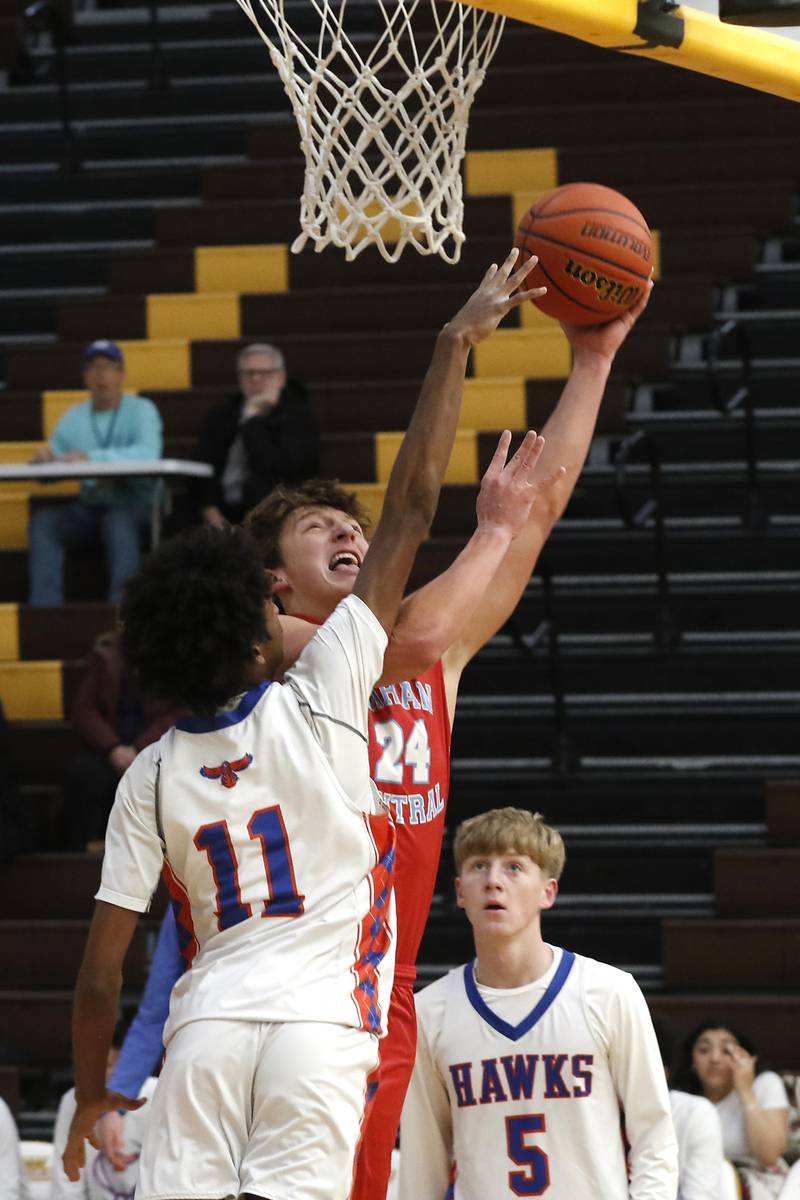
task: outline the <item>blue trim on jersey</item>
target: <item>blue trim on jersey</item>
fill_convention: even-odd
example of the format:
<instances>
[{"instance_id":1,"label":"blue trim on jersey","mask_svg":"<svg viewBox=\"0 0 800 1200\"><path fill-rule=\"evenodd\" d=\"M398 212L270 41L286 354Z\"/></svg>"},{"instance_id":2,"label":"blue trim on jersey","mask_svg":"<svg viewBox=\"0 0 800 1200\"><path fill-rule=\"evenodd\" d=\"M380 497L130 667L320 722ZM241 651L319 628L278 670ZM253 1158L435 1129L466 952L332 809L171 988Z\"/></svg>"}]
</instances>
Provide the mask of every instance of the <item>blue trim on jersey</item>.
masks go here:
<instances>
[{"instance_id":1,"label":"blue trim on jersey","mask_svg":"<svg viewBox=\"0 0 800 1200\"><path fill-rule=\"evenodd\" d=\"M575 961L575 953L564 950L558 967L544 994L528 1015L516 1026L509 1024L490 1009L479 993L474 974L474 960L464 966L464 984L469 1001L480 1017L497 1031L513 1041L517 1041L529 1031L542 1017L557 997L564 985Z\"/></svg>"},{"instance_id":2,"label":"blue trim on jersey","mask_svg":"<svg viewBox=\"0 0 800 1200\"><path fill-rule=\"evenodd\" d=\"M221 712L212 717L190 716L179 717L175 723L175 727L179 730L190 733L197 734L207 733L223 729L239 723L247 717L271 685L271 681L263 681L244 694L240 703L235 709L225 712Z\"/></svg>"}]
</instances>

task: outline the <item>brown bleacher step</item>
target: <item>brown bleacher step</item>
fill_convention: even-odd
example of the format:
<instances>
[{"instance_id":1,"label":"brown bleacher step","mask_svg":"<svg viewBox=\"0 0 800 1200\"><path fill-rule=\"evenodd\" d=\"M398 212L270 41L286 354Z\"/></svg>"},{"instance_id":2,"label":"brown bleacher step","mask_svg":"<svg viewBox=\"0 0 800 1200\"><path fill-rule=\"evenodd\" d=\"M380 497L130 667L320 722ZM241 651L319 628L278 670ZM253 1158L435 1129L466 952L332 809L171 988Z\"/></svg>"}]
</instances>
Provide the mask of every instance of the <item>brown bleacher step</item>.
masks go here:
<instances>
[{"instance_id":1,"label":"brown bleacher step","mask_svg":"<svg viewBox=\"0 0 800 1200\"><path fill-rule=\"evenodd\" d=\"M800 917L800 848L769 849L729 849L717 851L714 858L715 890L718 911L721 916L764 917Z\"/></svg>"},{"instance_id":2,"label":"brown bleacher step","mask_svg":"<svg viewBox=\"0 0 800 1200\"><path fill-rule=\"evenodd\" d=\"M689 183L704 184L725 182L738 183L765 177L799 181L800 165L796 157L796 138L765 140L762 133L745 143L715 140L704 143L681 142L656 144L648 140L636 145L590 145L558 149L558 174L560 183L594 180L624 191L631 185L655 185L663 183Z\"/></svg>"},{"instance_id":3,"label":"brown bleacher step","mask_svg":"<svg viewBox=\"0 0 800 1200\"><path fill-rule=\"evenodd\" d=\"M13 965L13 971L0 981L0 994L6 990L55 990L73 987L86 943L89 926L88 921L58 919L37 921L0 919L0 961ZM137 926L124 964L123 973L126 987L139 988L145 984L149 964L148 931L156 927L155 922L146 919Z\"/></svg>"},{"instance_id":4,"label":"brown bleacher step","mask_svg":"<svg viewBox=\"0 0 800 1200\"><path fill-rule=\"evenodd\" d=\"M82 659L87 656L97 638L115 628L116 620L114 607L104 603L85 603L81 604L70 604L54 607L33 607L23 604L19 610L20 658L26 660Z\"/></svg>"},{"instance_id":5,"label":"brown bleacher step","mask_svg":"<svg viewBox=\"0 0 800 1200\"><path fill-rule=\"evenodd\" d=\"M15 1115L19 1107L20 1101L19 1069L15 1066L3 1065L0 1069L0 1096Z\"/></svg>"},{"instance_id":6,"label":"brown bleacher step","mask_svg":"<svg viewBox=\"0 0 800 1200\"><path fill-rule=\"evenodd\" d=\"M780 990L800 988L800 920L771 920L767 918L734 920L666 920L662 924L664 984L667 989L721 989L742 988Z\"/></svg>"},{"instance_id":7,"label":"brown bleacher step","mask_svg":"<svg viewBox=\"0 0 800 1200\"><path fill-rule=\"evenodd\" d=\"M800 780L769 780L765 786L767 817L768 839L771 846L800 846Z\"/></svg>"},{"instance_id":8,"label":"brown bleacher step","mask_svg":"<svg viewBox=\"0 0 800 1200\"><path fill-rule=\"evenodd\" d=\"M101 861L99 857L78 853L38 853L19 856L4 866L0 879L0 903L4 921L45 921L60 920L85 921L91 918L95 894L100 882ZM157 919L163 914L167 894L160 886L150 910L150 916ZM14 726L15 733L20 727L21 723Z\"/></svg>"},{"instance_id":9,"label":"brown bleacher step","mask_svg":"<svg viewBox=\"0 0 800 1200\"><path fill-rule=\"evenodd\" d=\"M22 392L1 391L0 396L0 441L36 441L42 437L42 405L40 393L34 391Z\"/></svg>"},{"instance_id":10,"label":"brown bleacher step","mask_svg":"<svg viewBox=\"0 0 800 1200\"><path fill-rule=\"evenodd\" d=\"M732 130L745 141L762 137L767 130L770 138L796 137L800 129L800 113L792 102L766 97L757 97L748 92L742 99L709 101L674 101L666 108L661 102L649 102L639 97L636 104L542 105L532 104L516 108L500 107L476 110L472 113L469 126L469 145L472 150L516 146L583 146L594 140L597 144L672 143L682 140L700 142L729 139ZM248 149L250 156L259 157L269 138L260 136L258 127L250 131Z\"/></svg>"},{"instance_id":11,"label":"brown bleacher step","mask_svg":"<svg viewBox=\"0 0 800 1200\"><path fill-rule=\"evenodd\" d=\"M71 1034L72 990L55 991L0 991L0 1046L7 1038L8 1046L4 1053L11 1053L18 1064L26 1067L41 1063L51 1065L55 1062L68 1062L71 1057Z\"/></svg>"},{"instance_id":12,"label":"brown bleacher step","mask_svg":"<svg viewBox=\"0 0 800 1200\"><path fill-rule=\"evenodd\" d=\"M195 286L195 261L194 248L185 246L178 248L160 248L136 251L116 251L109 255L108 284L110 292L124 295L192 291Z\"/></svg>"},{"instance_id":13,"label":"brown bleacher step","mask_svg":"<svg viewBox=\"0 0 800 1200\"><path fill-rule=\"evenodd\" d=\"M710 1018L726 1023L751 1038L761 1056L785 1070L800 1070L800 1024L797 1020L797 1013L800 1008L800 992L792 991L771 994L751 993L738 989L734 990L711 991L689 994L661 994L648 996L648 1003L654 1015L663 1019L672 1031L678 1044L703 1021Z\"/></svg>"}]
</instances>

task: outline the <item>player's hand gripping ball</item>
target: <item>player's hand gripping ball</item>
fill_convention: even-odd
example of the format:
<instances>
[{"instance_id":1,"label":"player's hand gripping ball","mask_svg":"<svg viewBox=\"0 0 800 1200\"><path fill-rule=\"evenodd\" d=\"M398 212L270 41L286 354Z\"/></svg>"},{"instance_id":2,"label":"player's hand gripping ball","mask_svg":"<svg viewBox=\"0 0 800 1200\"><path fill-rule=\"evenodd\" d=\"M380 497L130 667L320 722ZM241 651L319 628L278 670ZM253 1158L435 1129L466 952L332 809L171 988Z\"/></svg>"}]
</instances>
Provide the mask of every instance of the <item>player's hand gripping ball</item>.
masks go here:
<instances>
[{"instance_id":1,"label":"player's hand gripping ball","mask_svg":"<svg viewBox=\"0 0 800 1200\"><path fill-rule=\"evenodd\" d=\"M533 301L546 315L569 324L590 325L610 321L635 304L646 291L653 267L651 234L643 215L626 197L609 188L594 183L574 183L555 188L539 198L520 221L514 242L524 256L538 255L539 262L526 281L526 287L547 286L547 294Z\"/></svg>"}]
</instances>

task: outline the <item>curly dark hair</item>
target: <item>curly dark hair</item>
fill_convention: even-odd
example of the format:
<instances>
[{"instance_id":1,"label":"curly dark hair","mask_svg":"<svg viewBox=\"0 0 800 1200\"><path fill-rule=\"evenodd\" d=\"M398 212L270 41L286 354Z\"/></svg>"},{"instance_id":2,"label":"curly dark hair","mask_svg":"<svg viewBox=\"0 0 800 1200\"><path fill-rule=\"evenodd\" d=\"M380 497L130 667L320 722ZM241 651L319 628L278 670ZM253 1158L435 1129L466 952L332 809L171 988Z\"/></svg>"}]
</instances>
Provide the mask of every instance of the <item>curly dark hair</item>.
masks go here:
<instances>
[{"instance_id":1,"label":"curly dark hair","mask_svg":"<svg viewBox=\"0 0 800 1200\"><path fill-rule=\"evenodd\" d=\"M337 480L311 479L295 487L277 486L245 516L244 525L257 544L263 566L269 570L283 565L279 543L281 533L288 518L299 509L314 507L330 507L343 512L357 521L365 531L370 528L371 522L368 514L361 504L355 491L348 490Z\"/></svg>"},{"instance_id":2,"label":"curly dark hair","mask_svg":"<svg viewBox=\"0 0 800 1200\"><path fill-rule=\"evenodd\" d=\"M200 715L210 715L246 686L246 673L255 642L267 640L265 601L270 596L270 582L262 567L253 540L242 530L218 530L201 528L163 542L142 564L126 586L120 614L124 657L145 690Z\"/></svg>"}]
</instances>

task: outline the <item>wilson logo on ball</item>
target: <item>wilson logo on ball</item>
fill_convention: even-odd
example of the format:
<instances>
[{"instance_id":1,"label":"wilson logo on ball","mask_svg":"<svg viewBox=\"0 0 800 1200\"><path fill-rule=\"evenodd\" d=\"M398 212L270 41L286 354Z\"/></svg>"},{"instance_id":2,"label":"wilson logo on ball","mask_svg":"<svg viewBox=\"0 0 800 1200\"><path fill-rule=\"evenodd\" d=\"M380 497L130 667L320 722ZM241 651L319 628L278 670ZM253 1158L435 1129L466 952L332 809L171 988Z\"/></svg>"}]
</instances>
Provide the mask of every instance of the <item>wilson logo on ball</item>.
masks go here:
<instances>
[{"instance_id":1,"label":"wilson logo on ball","mask_svg":"<svg viewBox=\"0 0 800 1200\"><path fill-rule=\"evenodd\" d=\"M624 231L604 224L588 221L583 224L581 231L581 236L602 241L610 245L619 246L639 256L648 264L651 259L651 246L644 242L641 238L635 237Z\"/></svg>"},{"instance_id":2,"label":"wilson logo on ball","mask_svg":"<svg viewBox=\"0 0 800 1200\"><path fill-rule=\"evenodd\" d=\"M569 257L564 267L565 273L577 280L586 287L594 289L599 300L612 303L627 309L641 293L641 287L634 285L629 285L600 274Z\"/></svg>"}]
</instances>

